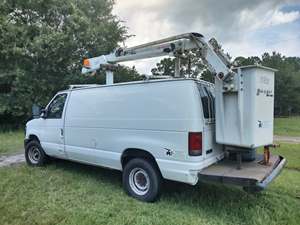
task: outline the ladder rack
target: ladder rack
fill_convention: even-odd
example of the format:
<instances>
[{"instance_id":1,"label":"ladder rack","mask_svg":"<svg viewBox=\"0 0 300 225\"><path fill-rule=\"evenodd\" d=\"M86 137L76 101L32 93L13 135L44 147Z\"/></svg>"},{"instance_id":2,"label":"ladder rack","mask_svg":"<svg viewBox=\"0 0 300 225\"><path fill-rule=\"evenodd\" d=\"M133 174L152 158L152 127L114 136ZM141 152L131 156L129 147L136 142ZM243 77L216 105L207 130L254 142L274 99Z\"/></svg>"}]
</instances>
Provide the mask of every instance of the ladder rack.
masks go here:
<instances>
[{"instance_id":1,"label":"ladder rack","mask_svg":"<svg viewBox=\"0 0 300 225\"><path fill-rule=\"evenodd\" d=\"M101 86L102 85L94 84L76 84L74 85L69 85L69 90L75 89L78 88L93 87Z\"/></svg>"}]
</instances>

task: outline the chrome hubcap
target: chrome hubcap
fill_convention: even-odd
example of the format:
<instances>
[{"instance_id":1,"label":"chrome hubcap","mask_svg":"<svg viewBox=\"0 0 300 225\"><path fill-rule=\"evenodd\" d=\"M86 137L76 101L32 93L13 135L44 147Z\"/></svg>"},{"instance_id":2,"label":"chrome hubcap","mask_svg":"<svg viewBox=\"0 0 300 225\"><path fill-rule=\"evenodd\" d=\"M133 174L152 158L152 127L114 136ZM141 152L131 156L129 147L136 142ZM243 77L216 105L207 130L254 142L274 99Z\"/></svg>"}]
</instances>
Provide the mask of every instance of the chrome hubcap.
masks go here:
<instances>
[{"instance_id":1,"label":"chrome hubcap","mask_svg":"<svg viewBox=\"0 0 300 225\"><path fill-rule=\"evenodd\" d=\"M41 157L41 153L39 149L36 147L34 146L30 148L28 152L28 157L31 163L33 164L37 164L39 161Z\"/></svg>"},{"instance_id":2,"label":"chrome hubcap","mask_svg":"<svg viewBox=\"0 0 300 225\"><path fill-rule=\"evenodd\" d=\"M145 170L144 170L140 168L135 168L130 172L129 177L129 184L132 190L138 195L144 195L148 192L150 185L150 180L148 175Z\"/></svg>"}]
</instances>

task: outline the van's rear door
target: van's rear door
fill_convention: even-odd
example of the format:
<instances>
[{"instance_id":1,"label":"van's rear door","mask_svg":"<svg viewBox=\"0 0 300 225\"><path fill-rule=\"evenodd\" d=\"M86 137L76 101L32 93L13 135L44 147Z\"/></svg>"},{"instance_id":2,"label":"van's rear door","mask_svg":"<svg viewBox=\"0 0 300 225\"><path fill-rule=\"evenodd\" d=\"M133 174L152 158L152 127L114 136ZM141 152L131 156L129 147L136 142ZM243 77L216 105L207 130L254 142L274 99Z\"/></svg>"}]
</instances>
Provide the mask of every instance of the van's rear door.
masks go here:
<instances>
[{"instance_id":1,"label":"van's rear door","mask_svg":"<svg viewBox=\"0 0 300 225\"><path fill-rule=\"evenodd\" d=\"M219 154L219 152L215 152L216 150L215 145L215 104L214 89L212 85L211 86L205 83L206 84L200 83L197 84L201 100L204 120L203 135L203 156L204 158L208 158L215 155L215 154Z\"/></svg>"},{"instance_id":2,"label":"van's rear door","mask_svg":"<svg viewBox=\"0 0 300 225\"><path fill-rule=\"evenodd\" d=\"M203 132L203 156L204 158L208 158L212 155L214 154L213 148L214 146L214 138L215 128L214 124L210 123L208 123L204 125Z\"/></svg>"}]
</instances>

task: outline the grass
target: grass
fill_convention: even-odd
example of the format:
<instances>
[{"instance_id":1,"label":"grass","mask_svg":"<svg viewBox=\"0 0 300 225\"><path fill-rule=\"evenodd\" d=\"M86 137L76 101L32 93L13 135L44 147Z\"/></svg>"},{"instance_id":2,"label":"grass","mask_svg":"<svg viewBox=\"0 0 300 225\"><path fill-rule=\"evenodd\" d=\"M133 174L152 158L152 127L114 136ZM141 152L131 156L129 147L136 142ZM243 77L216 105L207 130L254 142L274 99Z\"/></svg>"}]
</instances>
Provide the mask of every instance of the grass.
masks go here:
<instances>
[{"instance_id":1,"label":"grass","mask_svg":"<svg viewBox=\"0 0 300 225\"><path fill-rule=\"evenodd\" d=\"M278 135L287 136L293 136L300 137L300 117L291 117L287 118L277 118L275 119L274 130L274 134Z\"/></svg>"},{"instance_id":2,"label":"grass","mask_svg":"<svg viewBox=\"0 0 300 225\"><path fill-rule=\"evenodd\" d=\"M273 149L271 149L271 154L278 155L280 155L286 158L287 159L287 163L286 168L297 170L300 172L300 144L293 144L281 143L279 148Z\"/></svg>"},{"instance_id":3,"label":"grass","mask_svg":"<svg viewBox=\"0 0 300 225\"><path fill-rule=\"evenodd\" d=\"M190 224L218 224L222 225L229 224L284 224L295 225L299 224L300 214L300 145L284 144L278 152L288 158L288 164L282 173L269 187L266 191L256 195L250 195L235 187L201 183L195 187L173 182L165 182L161 199L153 204L142 203L127 196L123 191L121 183L121 173L96 167L87 166L65 161L57 160L42 168L34 168L23 165L4 168L0 168L0 206L1 224L129 224Z\"/></svg>"},{"instance_id":4,"label":"grass","mask_svg":"<svg viewBox=\"0 0 300 225\"><path fill-rule=\"evenodd\" d=\"M0 133L0 155L6 154L10 154L18 152L23 149L24 132L21 130L17 130L19 131L1 132Z\"/></svg>"},{"instance_id":5,"label":"grass","mask_svg":"<svg viewBox=\"0 0 300 225\"><path fill-rule=\"evenodd\" d=\"M121 181L121 173L96 167L87 166L65 161L57 160L42 168L35 168L29 167L24 164L0 169L0 206L1 224L100 224L178 224L218 224L222 225L231 224L252 224L257 225L264 224L299 225L300 214L300 144L281 144L280 148L272 150L273 154L280 154L287 158L288 163L280 176L263 192L256 195L250 195L235 187L201 183L195 187L173 182L165 182L161 199L153 204L142 203L127 196L123 191ZM15 152L23 147L23 131L0 133L0 154L6 154ZM300 117L287 119L275 119L275 133L281 135L299 136Z\"/></svg>"},{"instance_id":6,"label":"grass","mask_svg":"<svg viewBox=\"0 0 300 225\"><path fill-rule=\"evenodd\" d=\"M286 168L293 170L298 170L300 173L300 144L296 144L280 143L280 147L279 147L275 149L271 149L271 154L284 156L283 157L287 159L287 163L285 167ZM258 153L262 154L263 152L263 148L258 149Z\"/></svg>"}]
</instances>

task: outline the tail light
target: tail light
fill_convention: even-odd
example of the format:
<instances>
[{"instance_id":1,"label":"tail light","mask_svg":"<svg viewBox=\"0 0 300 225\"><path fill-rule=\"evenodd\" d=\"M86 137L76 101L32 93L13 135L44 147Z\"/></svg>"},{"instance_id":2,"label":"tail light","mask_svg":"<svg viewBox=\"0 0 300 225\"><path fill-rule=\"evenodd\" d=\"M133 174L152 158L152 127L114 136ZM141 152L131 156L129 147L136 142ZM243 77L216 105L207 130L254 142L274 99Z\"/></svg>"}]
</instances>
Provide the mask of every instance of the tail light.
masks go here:
<instances>
[{"instance_id":1,"label":"tail light","mask_svg":"<svg viewBox=\"0 0 300 225\"><path fill-rule=\"evenodd\" d=\"M198 156L202 155L202 133L200 132L189 132L189 137L188 141L189 147L189 155L192 156Z\"/></svg>"}]
</instances>

